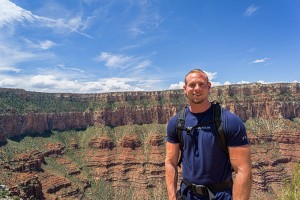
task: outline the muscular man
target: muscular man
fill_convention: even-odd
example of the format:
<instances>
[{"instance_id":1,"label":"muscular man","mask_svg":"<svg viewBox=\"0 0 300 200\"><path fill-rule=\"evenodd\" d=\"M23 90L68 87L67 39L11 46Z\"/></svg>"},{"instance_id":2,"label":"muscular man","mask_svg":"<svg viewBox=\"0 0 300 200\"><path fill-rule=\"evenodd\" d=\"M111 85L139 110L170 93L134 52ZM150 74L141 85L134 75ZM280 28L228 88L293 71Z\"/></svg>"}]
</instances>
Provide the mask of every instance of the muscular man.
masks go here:
<instances>
[{"instance_id":1,"label":"muscular man","mask_svg":"<svg viewBox=\"0 0 300 200\"><path fill-rule=\"evenodd\" d=\"M221 109L222 123L222 127L224 131L228 150L228 155L223 151L216 137L216 132L212 124L196 128L190 133L184 130L182 134L183 147L182 152L182 170L183 180L180 185L179 193L176 197L178 176L177 175L177 166L180 153L180 139L177 133L177 126L178 114L170 119L167 129L166 158L165 163L166 181L168 192L169 200L183 199L198 200L214 199L219 200L249 200L252 186L252 172L251 165L250 148L244 124L239 117L223 108ZM208 98L211 87L208 77L203 70L194 69L185 76L185 84L183 88L185 94L189 101L189 105L186 109L185 126L192 127L200 123L213 120L213 113L212 104ZM236 175L232 183L232 169Z\"/></svg>"}]
</instances>

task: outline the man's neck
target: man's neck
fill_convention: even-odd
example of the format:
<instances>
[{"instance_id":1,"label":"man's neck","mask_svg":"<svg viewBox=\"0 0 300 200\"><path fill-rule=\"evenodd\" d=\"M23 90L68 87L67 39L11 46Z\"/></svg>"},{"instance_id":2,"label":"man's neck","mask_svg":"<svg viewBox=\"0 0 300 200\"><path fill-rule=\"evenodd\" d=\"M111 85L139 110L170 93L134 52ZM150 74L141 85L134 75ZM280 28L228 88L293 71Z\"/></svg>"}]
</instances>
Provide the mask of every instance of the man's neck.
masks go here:
<instances>
[{"instance_id":1,"label":"man's neck","mask_svg":"<svg viewBox=\"0 0 300 200\"><path fill-rule=\"evenodd\" d=\"M204 112L210 108L211 104L212 103L208 100L205 101L199 104L192 103L191 102L189 107L191 112L194 113L200 113Z\"/></svg>"}]
</instances>

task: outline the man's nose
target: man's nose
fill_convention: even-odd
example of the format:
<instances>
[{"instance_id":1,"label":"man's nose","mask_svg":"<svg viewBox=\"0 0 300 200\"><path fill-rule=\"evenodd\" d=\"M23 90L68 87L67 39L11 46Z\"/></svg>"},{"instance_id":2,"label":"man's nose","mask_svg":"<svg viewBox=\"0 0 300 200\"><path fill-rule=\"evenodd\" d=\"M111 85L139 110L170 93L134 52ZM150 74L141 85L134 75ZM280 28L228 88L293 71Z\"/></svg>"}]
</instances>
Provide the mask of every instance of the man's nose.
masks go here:
<instances>
[{"instance_id":1,"label":"man's nose","mask_svg":"<svg viewBox=\"0 0 300 200\"><path fill-rule=\"evenodd\" d=\"M197 90L201 90L202 88L200 84L196 84L195 89Z\"/></svg>"}]
</instances>

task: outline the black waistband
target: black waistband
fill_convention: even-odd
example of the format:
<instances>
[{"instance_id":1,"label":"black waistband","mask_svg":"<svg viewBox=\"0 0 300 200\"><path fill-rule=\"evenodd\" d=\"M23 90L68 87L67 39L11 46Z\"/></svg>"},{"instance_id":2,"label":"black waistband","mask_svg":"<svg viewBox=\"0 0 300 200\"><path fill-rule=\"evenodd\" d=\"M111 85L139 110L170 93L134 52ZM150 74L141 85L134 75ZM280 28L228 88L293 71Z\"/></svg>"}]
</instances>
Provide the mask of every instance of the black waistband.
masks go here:
<instances>
[{"instance_id":1,"label":"black waistband","mask_svg":"<svg viewBox=\"0 0 300 200\"><path fill-rule=\"evenodd\" d=\"M224 191L229 188L231 188L233 185L233 181L230 177L230 179L228 179L223 182L215 184L207 185L199 185L191 183L183 178L182 182L186 187L187 190L190 190L195 193L202 195L208 195L209 192L208 189L212 192L215 192Z\"/></svg>"}]
</instances>

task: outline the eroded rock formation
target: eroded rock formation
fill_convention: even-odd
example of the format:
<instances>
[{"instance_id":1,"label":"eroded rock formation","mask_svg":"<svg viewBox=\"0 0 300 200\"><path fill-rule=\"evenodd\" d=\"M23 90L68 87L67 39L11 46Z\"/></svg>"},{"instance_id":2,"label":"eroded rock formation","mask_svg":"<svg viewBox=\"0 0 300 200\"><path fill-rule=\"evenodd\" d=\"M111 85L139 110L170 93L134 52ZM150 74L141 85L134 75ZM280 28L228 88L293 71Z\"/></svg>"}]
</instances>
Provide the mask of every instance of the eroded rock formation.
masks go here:
<instances>
[{"instance_id":1,"label":"eroded rock formation","mask_svg":"<svg viewBox=\"0 0 300 200\"><path fill-rule=\"evenodd\" d=\"M106 135L96 135L84 142L77 138L70 138L66 143L50 142L44 144L43 149L34 148L10 158L0 158L0 177L0 182L9 186L11 194L19 195L27 199L35 193L37 199L80 199L91 186L91 181L109 181L113 187L132 187L144 190L155 187L158 182L164 180L164 137L164 133L154 133L149 137L141 139L138 134L128 133L117 139ZM236 85L213 87L211 97L220 101L224 107L239 115L246 123L252 119L281 120L276 122L265 131L264 126L272 125L264 123L261 128L257 125L256 129L249 129L249 137L252 148L254 183L254 189L253 200L262 197L266 199L276 197L284 184L284 180L289 179L293 165L300 161L300 124L290 120L300 116L300 84L296 83L289 84L272 84L268 85L258 84ZM173 91L149 92L134 92L95 94L55 94L52 100L74 102L84 106L79 109L72 107L71 111L63 110L59 112L58 110L45 112L40 108L21 114L17 109L3 110L0 116L0 141L4 142L16 136L29 135L38 136L42 133L54 131L77 130L84 130L91 126L100 127L106 126L115 127L126 125L147 124L157 123L164 124L181 108L186 104L185 99L181 91ZM33 98L41 98L48 95L20 90L0 89L0 93L7 93L12 92L21 101L29 101ZM55 166L63 169L51 169ZM67 152L74 152L70 156ZM83 158L79 163L78 158Z\"/></svg>"},{"instance_id":2,"label":"eroded rock formation","mask_svg":"<svg viewBox=\"0 0 300 200\"><path fill-rule=\"evenodd\" d=\"M67 112L55 110L55 112L47 112L30 111L27 113L19 114L13 107L13 103L11 110L2 111L0 118L0 141L5 141L5 138L9 138L16 135L25 134L36 134L52 130L84 129L94 125L99 126L104 125L113 127L134 124L147 124L156 123L165 124L171 116L175 114L177 110L186 105L186 100L182 92L178 90L172 91L108 93L100 94L56 94L53 98L57 101L61 100L70 102L77 101L83 104L84 112L76 111ZM247 119L260 117L269 118L283 118L290 119L300 116L299 100L300 83L291 83L289 84L254 84L236 85L220 86L212 88L211 95L211 99L216 99L221 102L223 106L240 116L245 122ZM20 90L1 89L0 94L11 92L22 101L27 101L31 99L39 99L42 94ZM76 107L71 107L70 110L76 110ZM94 107L90 104L98 104ZM42 107L36 109L42 111Z\"/></svg>"}]
</instances>

